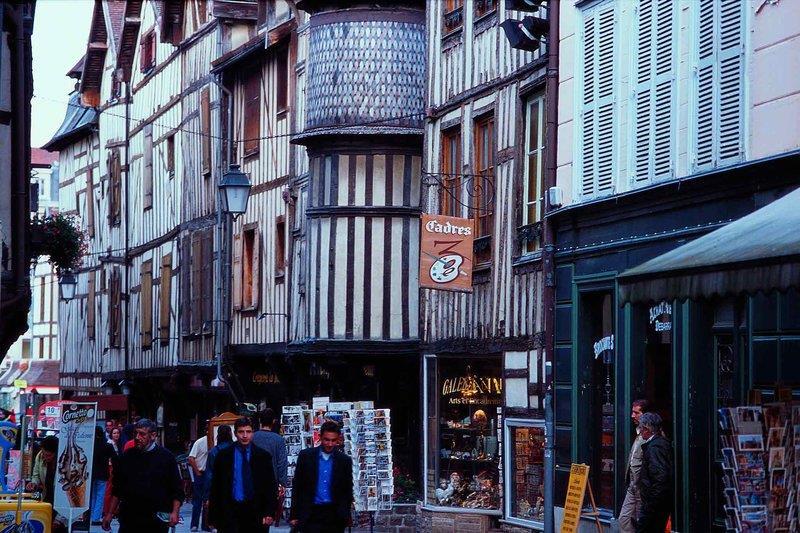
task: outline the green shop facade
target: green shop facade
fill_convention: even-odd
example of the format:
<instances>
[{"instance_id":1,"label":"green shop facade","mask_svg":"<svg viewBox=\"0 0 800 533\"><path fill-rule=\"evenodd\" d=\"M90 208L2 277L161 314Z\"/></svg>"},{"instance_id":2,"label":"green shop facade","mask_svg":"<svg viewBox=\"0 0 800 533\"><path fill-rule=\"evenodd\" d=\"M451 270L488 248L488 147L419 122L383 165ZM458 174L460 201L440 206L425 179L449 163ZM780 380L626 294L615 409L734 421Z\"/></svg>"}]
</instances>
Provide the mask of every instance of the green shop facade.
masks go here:
<instances>
[{"instance_id":1,"label":"green shop facade","mask_svg":"<svg viewBox=\"0 0 800 533\"><path fill-rule=\"evenodd\" d=\"M550 217L556 229L556 279L554 383L556 468L555 479L555 504L564 501L571 462L591 465L590 482L604 522L612 526L624 500L627 459L635 433L630 414L632 400L646 398L665 421L665 432L673 443L675 455L673 531L725 531L716 409L746 404L749 390L759 390L767 402L779 387L792 389L795 401L800 399L800 257L770 257L769 230L755 221L721 248L712 233L756 211L800 187L800 154L794 153L669 182L556 211ZM682 283L665 283L658 268L660 259L705 236L690 260L697 269L685 269ZM719 274L714 258L741 270L735 275ZM772 274L746 270L752 266L771 266ZM739 247L744 260L730 259L735 246Z\"/></svg>"}]
</instances>

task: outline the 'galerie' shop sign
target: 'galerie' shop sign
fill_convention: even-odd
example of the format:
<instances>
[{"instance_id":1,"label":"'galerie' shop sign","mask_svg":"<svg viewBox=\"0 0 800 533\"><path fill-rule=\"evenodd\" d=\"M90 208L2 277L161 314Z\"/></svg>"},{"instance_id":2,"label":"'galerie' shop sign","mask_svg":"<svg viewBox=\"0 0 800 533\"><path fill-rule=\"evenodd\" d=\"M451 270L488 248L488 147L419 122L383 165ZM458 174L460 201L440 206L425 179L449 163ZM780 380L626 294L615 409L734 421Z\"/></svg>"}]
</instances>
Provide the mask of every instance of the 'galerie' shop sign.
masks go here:
<instances>
[{"instance_id":1,"label":"'galerie' shop sign","mask_svg":"<svg viewBox=\"0 0 800 533\"><path fill-rule=\"evenodd\" d=\"M421 215L420 262L420 286L426 288L465 292L472 292L472 273L474 228L472 219L425 214Z\"/></svg>"},{"instance_id":2,"label":"'galerie' shop sign","mask_svg":"<svg viewBox=\"0 0 800 533\"><path fill-rule=\"evenodd\" d=\"M499 404L502 396L502 379L496 377L468 376L446 377L442 382L442 387L441 391L442 397L448 397L449 404L461 404L480 403Z\"/></svg>"}]
</instances>

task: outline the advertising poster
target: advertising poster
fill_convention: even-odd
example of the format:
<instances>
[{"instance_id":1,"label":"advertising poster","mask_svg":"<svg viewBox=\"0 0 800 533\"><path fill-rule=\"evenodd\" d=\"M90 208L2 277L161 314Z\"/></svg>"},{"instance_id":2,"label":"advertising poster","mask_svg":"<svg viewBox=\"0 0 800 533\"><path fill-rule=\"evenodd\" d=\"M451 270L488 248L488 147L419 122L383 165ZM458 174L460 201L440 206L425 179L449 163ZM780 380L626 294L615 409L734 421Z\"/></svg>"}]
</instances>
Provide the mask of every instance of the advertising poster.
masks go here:
<instances>
[{"instance_id":1,"label":"advertising poster","mask_svg":"<svg viewBox=\"0 0 800 533\"><path fill-rule=\"evenodd\" d=\"M436 215L423 214L421 217L420 264L419 278L421 287L442 290L472 292L474 221L470 219Z\"/></svg>"},{"instance_id":2,"label":"advertising poster","mask_svg":"<svg viewBox=\"0 0 800 533\"><path fill-rule=\"evenodd\" d=\"M59 444L57 458L54 508L60 515L72 519L76 518L90 507L90 488L96 414L96 403L63 402L61 408L59 435Z\"/></svg>"}]
</instances>

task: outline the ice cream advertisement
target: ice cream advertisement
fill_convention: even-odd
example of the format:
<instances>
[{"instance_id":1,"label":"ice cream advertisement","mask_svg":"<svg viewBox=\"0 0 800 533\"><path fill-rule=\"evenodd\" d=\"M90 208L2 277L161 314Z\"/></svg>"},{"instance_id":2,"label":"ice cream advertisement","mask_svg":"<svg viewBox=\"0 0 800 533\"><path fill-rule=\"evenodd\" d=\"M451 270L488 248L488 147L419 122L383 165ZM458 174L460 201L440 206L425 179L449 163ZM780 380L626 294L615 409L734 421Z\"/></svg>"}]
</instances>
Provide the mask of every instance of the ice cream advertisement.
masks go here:
<instances>
[{"instance_id":1,"label":"ice cream advertisement","mask_svg":"<svg viewBox=\"0 0 800 533\"><path fill-rule=\"evenodd\" d=\"M85 403L63 402L59 420L59 445L57 458L54 509L63 516L74 518L89 508L91 474L96 416L96 403Z\"/></svg>"}]
</instances>

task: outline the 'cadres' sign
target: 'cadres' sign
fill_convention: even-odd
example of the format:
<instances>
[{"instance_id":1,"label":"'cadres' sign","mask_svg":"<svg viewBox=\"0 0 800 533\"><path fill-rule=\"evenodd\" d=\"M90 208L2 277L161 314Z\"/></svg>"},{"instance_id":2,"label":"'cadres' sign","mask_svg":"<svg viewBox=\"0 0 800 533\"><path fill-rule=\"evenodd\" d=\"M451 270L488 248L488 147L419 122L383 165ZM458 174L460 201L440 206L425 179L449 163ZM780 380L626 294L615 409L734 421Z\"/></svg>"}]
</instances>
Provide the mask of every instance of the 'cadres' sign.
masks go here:
<instances>
[{"instance_id":1,"label":"'cadres' sign","mask_svg":"<svg viewBox=\"0 0 800 533\"><path fill-rule=\"evenodd\" d=\"M426 214L421 215L420 262L420 287L453 291L472 292L472 274L474 229L473 220L461 218Z\"/></svg>"}]
</instances>

